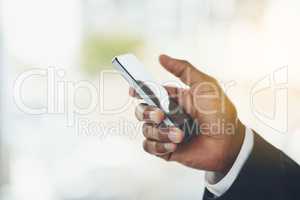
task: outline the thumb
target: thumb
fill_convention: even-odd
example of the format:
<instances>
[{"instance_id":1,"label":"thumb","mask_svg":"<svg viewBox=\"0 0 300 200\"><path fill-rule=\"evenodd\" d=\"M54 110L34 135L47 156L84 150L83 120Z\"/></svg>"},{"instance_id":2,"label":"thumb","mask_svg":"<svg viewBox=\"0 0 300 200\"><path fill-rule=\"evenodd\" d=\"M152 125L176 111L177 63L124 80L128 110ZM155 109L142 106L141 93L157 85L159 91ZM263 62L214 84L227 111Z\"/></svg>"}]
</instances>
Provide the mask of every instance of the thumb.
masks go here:
<instances>
[{"instance_id":1,"label":"thumb","mask_svg":"<svg viewBox=\"0 0 300 200\"><path fill-rule=\"evenodd\" d=\"M184 60L182 60L176 59L166 55L161 55L159 58L160 64L168 71L177 77L184 83L190 86L198 82L207 81L210 77L196 69L195 67L188 62Z\"/></svg>"}]
</instances>

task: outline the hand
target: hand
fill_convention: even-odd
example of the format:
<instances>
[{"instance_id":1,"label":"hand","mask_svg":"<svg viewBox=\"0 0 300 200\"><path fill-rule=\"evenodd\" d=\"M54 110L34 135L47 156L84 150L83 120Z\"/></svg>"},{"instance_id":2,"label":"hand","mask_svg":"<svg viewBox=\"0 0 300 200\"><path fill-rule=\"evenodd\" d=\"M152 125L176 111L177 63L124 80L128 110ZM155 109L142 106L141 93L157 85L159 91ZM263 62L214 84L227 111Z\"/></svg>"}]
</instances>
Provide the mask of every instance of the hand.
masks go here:
<instances>
[{"instance_id":1,"label":"hand","mask_svg":"<svg viewBox=\"0 0 300 200\"><path fill-rule=\"evenodd\" d=\"M238 119L235 107L227 97L215 79L199 71L189 63L187 61L171 58L163 54L159 59L162 66L168 71L180 79L184 83L188 85L190 89L184 89L172 87L165 87L171 97L175 98L178 104L200 125L201 134L194 137L187 143L182 143L184 135L182 131L175 127L161 128L157 126L165 119L164 113L156 107L143 104L138 105L135 112L138 120L144 121L143 132L145 139L143 146L146 152L160 157L168 161L175 161L192 168L209 171L214 171L226 174L234 162L240 150L243 140L245 132L245 128ZM130 96L139 97L131 87L130 92Z\"/></svg>"}]
</instances>

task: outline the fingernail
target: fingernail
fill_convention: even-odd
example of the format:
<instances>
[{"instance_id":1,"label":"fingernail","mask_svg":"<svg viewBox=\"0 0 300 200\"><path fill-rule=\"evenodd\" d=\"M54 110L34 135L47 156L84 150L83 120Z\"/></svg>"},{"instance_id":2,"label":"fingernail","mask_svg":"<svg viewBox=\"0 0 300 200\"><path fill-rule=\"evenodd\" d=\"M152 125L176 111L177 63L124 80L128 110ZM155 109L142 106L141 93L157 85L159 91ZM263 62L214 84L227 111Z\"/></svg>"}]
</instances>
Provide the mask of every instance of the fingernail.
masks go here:
<instances>
[{"instance_id":1,"label":"fingernail","mask_svg":"<svg viewBox=\"0 0 300 200\"><path fill-rule=\"evenodd\" d=\"M180 143L182 141L183 137L182 133L178 130L177 131L173 130L170 130L169 135L168 133L168 137L172 142L176 143Z\"/></svg>"},{"instance_id":2,"label":"fingernail","mask_svg":"<svg viewBox=\"0 0 300 200\"><path fill-rule=\"evenodd\" d=\"M173 152L175 150L176 146L175 144L171 143L165 143L164 146L165 150L169 152Z\"/></svg>"},{"instance_id":3,"label":"fingernail","mask_svg":"<svg viewBox=\"0 0 300 200\"><path fill-rule=\"evenodd\" d=\"M163 117L161 113L162 112L160 112L156 110L154 111L150 111L149 114L149 118L152 122L153 121L157 123L160 123L161 122Z\"/></svg>"}]
</instances>

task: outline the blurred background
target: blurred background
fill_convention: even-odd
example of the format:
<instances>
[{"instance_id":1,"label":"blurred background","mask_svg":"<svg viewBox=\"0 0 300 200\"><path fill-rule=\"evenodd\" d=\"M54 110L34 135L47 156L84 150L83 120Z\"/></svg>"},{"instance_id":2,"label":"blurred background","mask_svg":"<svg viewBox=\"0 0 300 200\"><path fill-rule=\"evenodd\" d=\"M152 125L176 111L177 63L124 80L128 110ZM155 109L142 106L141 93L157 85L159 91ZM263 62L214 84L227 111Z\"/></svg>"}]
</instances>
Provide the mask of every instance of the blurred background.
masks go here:
<instances>
[{"instance_id":1,"label":"blurred background","mask_svg":"<svg viewBox=\"0 0 300 200\"><path fill-rule=\"evenodd\" d=\"M299 20L300 1L294 0L108 0L0 0L0 67L1 93L0 186L0 200L69 200L116 199L201 199L204 187L203 172L186 168L175 163L167 163L143 152L142 147L141 125L134 119L134 106L137 102L128 99L128 84L116 73L105 73L103 82L99 81L102 73L112 69L110 63L113 56L123 53L133 52L144 62L150 72L162 83L175 79L161 69L157 61L159 54L164 53L188 60L201 70L218 78L222 82L232 84L227 92L237 106L241 120L296 160L300 162L300 150L297 144L300 138L299 116L300 112L299 99L300 95L299 66L300 31ZM99 92L97 109L85 114L75 114L73 124L69 125L64 106L70 104L71 100L63 95L56 106L62 106L60 112L52 112L48 109L46 113L35 115L22 112L14 102L14 83L23 72L34 69L50 70L49 68L60 71L57 78L59 83L76 82L84 80L95 85ZM30 108L40 108L49 106L47 77L36 77L28 80L22 84L22 99ZM76 105L82 108L87 107L90 100L86 90L77 90L75 98ZM98 124L98 130L88 134L78 131L81 119Z\"/></svg>"}]
</instances>

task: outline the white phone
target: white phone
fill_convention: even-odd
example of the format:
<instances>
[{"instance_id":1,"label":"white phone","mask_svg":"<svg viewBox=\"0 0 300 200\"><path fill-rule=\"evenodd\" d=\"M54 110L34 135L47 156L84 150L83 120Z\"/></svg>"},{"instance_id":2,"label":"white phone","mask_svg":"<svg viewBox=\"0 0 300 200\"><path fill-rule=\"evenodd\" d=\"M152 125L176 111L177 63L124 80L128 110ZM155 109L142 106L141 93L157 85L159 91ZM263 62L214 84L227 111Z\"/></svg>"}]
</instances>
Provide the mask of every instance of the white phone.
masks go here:
<instances>
[{"instance_id":1,"label":"white phone","mask_svg":"<svg viewBox=\"0 0 300 200\"><path fill-rule=\"evenodd\" d=\"M158 107L166 114L166 119L159 125L164 126L175 126L181 129L185 133L184 141L188 141L195 135L200 134L200 130L197 122L190 117L176 102L173 98L169 96L165 88L155 82L154 80L146 70L142 63L132 54L126 54L117 56L113 59L112 64L121 74L147 104Z\"/></svg>"}]
</instances>

